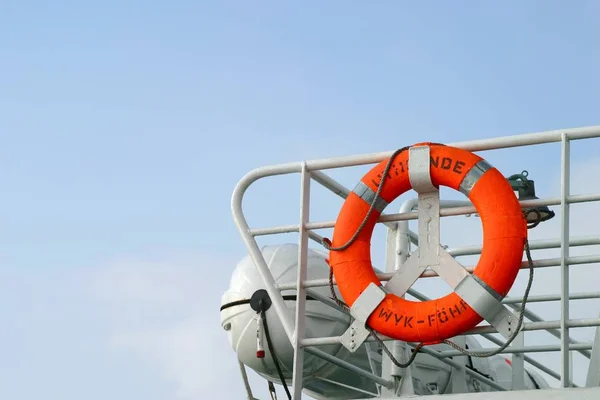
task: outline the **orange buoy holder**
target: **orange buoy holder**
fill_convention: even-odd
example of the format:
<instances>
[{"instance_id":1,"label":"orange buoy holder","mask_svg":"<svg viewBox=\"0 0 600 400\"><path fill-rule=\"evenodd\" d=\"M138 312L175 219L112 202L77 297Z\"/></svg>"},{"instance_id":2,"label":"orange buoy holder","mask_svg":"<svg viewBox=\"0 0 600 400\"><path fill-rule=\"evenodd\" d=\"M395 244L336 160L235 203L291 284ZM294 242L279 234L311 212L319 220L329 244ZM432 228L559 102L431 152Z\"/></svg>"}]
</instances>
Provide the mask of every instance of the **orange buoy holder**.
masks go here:
<instances>
[{"instance_id":1,"label":"orange buoy holder","mask_svg":"<svg viewBox=\"0 0 600 400\"><path fill-rule=\"evenodd\" d=\"M519 319L514 313L501 303L503 297L481 280L475 277L448 253L440 244L440 206L439 189L432 183L430 167L430 147L426 144L409 147L408 173L411 186L418 194L418 250L410 255L394 274L384 287L371 282L356 299L349 309L354 321L341 337L341 344L351 352L355 352L369 336L371 332L367 327L367 320L388 294L393 294L401 298L428 267L434 270L445 282L449 284L456 294L504 337L509 340L518 333L514 332ZM465 178L467 187L472 188L486 171L493 168L483 159L468 172ZM375 194L372 189L366 188L371 191L367 197L374 201ZM363 190L366 186L359 184Z\"/></svg>"}]
</instances>

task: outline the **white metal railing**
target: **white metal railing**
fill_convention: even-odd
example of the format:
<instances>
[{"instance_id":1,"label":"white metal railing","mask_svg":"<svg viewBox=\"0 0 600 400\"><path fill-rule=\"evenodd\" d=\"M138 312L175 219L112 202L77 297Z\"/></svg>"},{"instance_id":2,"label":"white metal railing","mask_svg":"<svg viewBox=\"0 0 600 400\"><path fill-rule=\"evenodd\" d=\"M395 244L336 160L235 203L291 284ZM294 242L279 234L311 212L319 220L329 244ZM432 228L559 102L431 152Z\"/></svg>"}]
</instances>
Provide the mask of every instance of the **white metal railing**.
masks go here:
<instances>
[{"instance_id":1,"label":"white metal railing","mask_svg":"<svg viewBox=\"0 0 600 400\"><path fill-rule=\"evenodd\" d=\"M328 279L306 280L308 243L310 239L320 242L322 238L315 230L334 227L335 221L309 221L310 183L312 179L344 199L350 190L324 173L323 170L377 163L391 156L392 151L380 153L299 162L263 167L252 171L242 178L234 190L231 206L235 222L263 281L274 308L294 349L294 361L292 387L294 399L301 399L303 354L307 352L368 378L389 389L394 383L390 376L378 376L319 350L316 346L340 343L340 337L304 338L306 293L315 294L310 288L329 285ZM578 351L597 363L598 355L593 356L590 352L592 344L575 342L569 335L570 328L600 326L600 319L597 312L588 319L569 319L569 300L600 298L600 292L569 293L569 265L600 263L600 255L569 256L569 247L600 244L600 236L577 238L570 238L569 232L570 204L599 201L600 194L570 195L570 141L600 137L600 126L594 126L447 144L472 151L482 151L560 142L561 146L561 193L560 197L519 202L525 207L560 205L561 234L559 239L531 242L531 250L540 249L561 248L560 257L534 260L534 268L560 267L561 285L560 293L529 297L528 302L560 301L561 318L555 321L545 321L531 312L525 316L532 321L523 323L523 331L547 330L560 339L560 345L525 346L515 343L502 353L522 354L525 361L561 381L561 387L572 387L572 370L571 351ZM247 189L256 181L267 176L300 173L301 183L300 216L299 224L272 227L252 228L248 225L242 207L242 200ZM256 241L257 236L278 234L290 232L299 232L298 274L295 284L276 284ZM414 202L398 213L382 215L378 221L416 242L416 235L408 229L408 221L417 219ZM526 355L526 353L560 351L561 357L560 372L555 371ZM475 207L464 202L452 202L450 207L440 209L440 216L450 216L476 213ZM459 366L457 362L449 358L460 354L453 350L438 352L425 347L421 350L450 365ZM280 291L289 289L297 289L296 314L292 316L285 304ZM478 334L497 344L502 342L489 334L497 332L490 326L479 326L463 334ZM447 250L452 256L480 254L481 245ZM467 369L466 373L499 390L505 390L500 385ZM523 298L504 298L503 304L519 304ZM413 289L409 289L408 293L417 299L426 300L425 296ZM378 275L382 281L389 280L393 274L389 268L387 272ZM316 299L334 307L338 306L329 299L316 295ZM591 371L587 380L596 382L600 373ZM427 271L422 278L437 276L434 271ZM596 343L594 353L600 352ZM522 268L527 268L529 264L523 263ZM397 229L403 223L404 230ZM392 339L380 337L388 342ZM408 343L414 347L417 343Z\"/></svg>"}]
</instances>

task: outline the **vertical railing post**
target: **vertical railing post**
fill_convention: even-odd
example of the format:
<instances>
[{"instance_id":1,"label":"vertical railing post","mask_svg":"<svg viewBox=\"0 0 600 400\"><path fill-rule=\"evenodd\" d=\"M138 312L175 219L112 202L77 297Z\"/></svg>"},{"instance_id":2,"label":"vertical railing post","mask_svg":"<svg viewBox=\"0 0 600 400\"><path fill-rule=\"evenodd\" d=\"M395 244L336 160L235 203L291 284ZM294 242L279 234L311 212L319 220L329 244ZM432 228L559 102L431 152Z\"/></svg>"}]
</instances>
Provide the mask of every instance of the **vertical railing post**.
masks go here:
<instances>
[{"instance_id":1,"label":"vertical railing post","mask_svg":"<svg viewBox=\"0 0 600 400\"><path fill-rule=\"evenodd\" d=\"M308 243L309 237L306 225L309 221L310 199L310 173L307 169L306 163L303 163L301 173L300 214L300 224L298 254L297 287L297 294L295 324L293 338L294 357L293 372L293 399L298 400L302 398L304 355L304 350L300 344L305 334L306 289L303 285L307 278Z\"/></svg>"},{"instance_id":2,"label":"vertical railing post","mask_svg":"<svg viewBox=\"0 0 600 400\"><path fill-rule=\"evenodd\" d=\"M248 379L246 371L245 366L241 361L238 361L239 366L242 377L243 382L246 390L247 398L249 400L254 400L254 398Z\"/></svg>"},{"instance_id":3,"label":"vertical railing post","mask_svg":"<svg viewBox=\"0 0 600 400\"><path fill-rule=\"evenodd\" d=\"M386 272L394 272L399 270L409 256L411 243L410 238L409 221L398 221L388 228L386 260ZM412 376L410 368L398 368L388 357L384 357L382 361L382 377L393 381L395 385L391 388L382 388L382 395L390 396L405 395L410 395L414 394L414 388L412 382ZM385 344L397 360L407 360L406 354L410 354L405 346L395 341L390 341ZM401 213L410 212L418 204L416 199L412 199L403 203L399 211Z\"/></svg>"},{"instance_id":4,"label":"vertical railing post","mask_svg":"<svg viewBox=\"0 0 600 400\"><path fill-rule=\"evenodd\" d=\"M570 206L568 200L570 193L570 142L566 133L563 133L561 139L561 240L561 324L560 328L561 334L561 387L571 387L571 381L572 361L569 346L569 329L568 325L569 315L569 267L568 263L569 251L569 222Z\"/></svg>"},{"instance_id":5,"label":"vertical railing post","mask_svg":"<svg viewBox=\"0 0 600 400\"><path fill-rule=\"evenodd\" d=\"M468 393L467 380L466 367L467 361L467 357L457 357L456 360L460 366L453 367L453 370L451 370L451 386L453 394L460 393ZM454 343L462 348L466 348L466 336L462 335L463 336L457 336L452 339Z\"/></svg>"},{"instance_id":6,"label":"vertical railing post","mask_svg":"<svg viewBox=\"0 0 600 400\"><path fill-rule=\"evenodd\" d=\"M525 364L524 353L513 353L512 358L512 390L525 390ZM524 331L520 331L517 335L511 346L514 347L524 347Z\"/></svg>"},{"instance_id":7,"label":"vertical railing post","mask_svg":"<svg viewBox=\"0 0 600 400\"><path fill-rule=\"evenodd\" d=\"M399 221L397 225L396 241L395 246L396 252L396 256L392 271L385 271L390 272L399 270L409 257L410 253L411 245L409 223L408 221ZM400 384L396 389L395 395L402 396L415 395L411 365L405 368L401 368L394 364L391 364L391 375L397 385ZM396 359L404 363L409 359L411 355L410 349L405 343L398 341L394 341L392 348L392 353ZM415 199L405 202L401 208L400 212L408 212L412 210L417 202Z\"/></svg>"},{"instance_id":8,"label":"vertical railing post","mask_svg":"<svg viewBox=\"0 0 600 400\"><path fill-rule=\"evenodd\" d=\"M385 263L386 265L386 272L394 272L397 264L399 255L398 240L401 235L398 229L399 223L395 221L392 226L388 228L387 232L386 251ZM382 397L395 396L399 383L399 378L394 375L394 366L390 358L386 355L382 353L381 373L381 377L386 380L390 381L394 383L390 388L382 387L380 392ZM382 345L386 346L394 355L394 350L395 346L393 341L387 341Z\"/></svg>"}]
</instances>

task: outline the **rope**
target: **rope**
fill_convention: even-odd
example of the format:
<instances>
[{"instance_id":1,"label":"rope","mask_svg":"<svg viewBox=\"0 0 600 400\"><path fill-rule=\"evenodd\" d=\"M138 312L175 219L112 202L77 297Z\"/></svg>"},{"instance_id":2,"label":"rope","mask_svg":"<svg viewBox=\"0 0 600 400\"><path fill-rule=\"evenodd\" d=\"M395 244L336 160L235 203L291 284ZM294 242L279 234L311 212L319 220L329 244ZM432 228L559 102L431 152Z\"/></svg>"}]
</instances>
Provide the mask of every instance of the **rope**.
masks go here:
<instances>
[{"instance_id":1,"label":"rope","mask_svg":"<svg viewBox=\"0 0 600 400\"><path fill-rule=\"evenodd\" d=\"M396 359L388 348L384 343L377 335L372 328L369 327L368 329L373 337L380 347L386 354L395 365L400 368L407 368L413 363L422 347L424 347L424 343L419 343L412 352L410 357L406 363L401 363Z\"/></svg>"},{"instance_id":2,"label":"rope","mask_svg":"<svg viewBox=\"0 0 600 400\"><path fill-rule=\"evenodd\" d=\"M542 217L541 212L537 209L531 209L533 210L529 210L525 213L524 213L526 220L529 213L535 213L536 215L536 219L534 222L530 223L527 225L528 229L532 229L538 226L542 221Z\"/></svg>"},{"instance_id":3,"label":"rope","mask_svg":"<svg viewBox=\"0 0 600 400\"><path fill-rule=\"evenodd\" d=\"M358 237L366 225L372 213L375 209L375 205L381 196L382 190L394 160L400 154L409 149L412 146L405 146L393 152L387 162L375 195L371 203L368 211L360 225L352 237L344 245L337 247L332 247L331 239L323 238L321 242L324 248L330 251L342 251L348 248ZM429 145L444 146L444 144L431 142Z\"/></svg>"},{"instance_id":4,"label":"rope","mask_svg":"<svg viewBox=\"0 0 600 400\"><path fill-rule=\"evenodd\" d=\"M383 173L375 195L368 211L360 225L354 234L347 243L339 247L331 247L332 244L330 240L326 238L322 239L321 243L328 251L341 251L347 248L355 241L366 225L372 213L375 209L375 205L380 196L382 190L394 160L396 156L409 149L411 146L406 146L395 151L389 158Z\"/></svg>"},{"instance_id":5,"label":"rope","mask_svg":"<svg viewBox=\"0 0 600 400\"><path fill-rule=\"evenodd\" d=\"M499 354L509 346L520 332L524 318L525 309L526 305L533 281L534 273L534 268L528 240L526 238L525 243L525 250L529 266L529 279L523 298L520 309L517 327L506 342L497 349L485 353L477 352L472 352L459 346L455 343L449 340L444 340L443 343L449 345L463 354L472 357L487 358Z\"/></svg>"}]
</instances>

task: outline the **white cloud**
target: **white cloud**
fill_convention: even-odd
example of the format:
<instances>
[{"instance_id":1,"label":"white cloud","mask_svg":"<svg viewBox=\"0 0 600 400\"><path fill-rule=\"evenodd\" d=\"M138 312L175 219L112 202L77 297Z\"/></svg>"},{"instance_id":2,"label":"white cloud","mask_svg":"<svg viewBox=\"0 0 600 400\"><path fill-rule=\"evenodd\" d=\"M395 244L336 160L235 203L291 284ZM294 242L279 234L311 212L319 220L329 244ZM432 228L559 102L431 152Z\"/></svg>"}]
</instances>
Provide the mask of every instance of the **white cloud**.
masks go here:
<instances>
[{"instance_id":1,"label":"white cloud","mask_svg":"<svg viewBox=\"0 0 600 400\"><path fill-rule=\"evenodd\" d=\"M220 326L218 306L221 294L219 289L226 286L234 264L227 262L226 257L222 260L207 257L185 262L146 262L134 260L123 260L113 263L108 267L96 270L90 280L90 293L108 313L111 334L107 339L107 347L129 354L138 359L146 366L163 375L166 383L171 383L173 387L172 399L184 400L205 398L224 399L241 396L243 392L235 356L227 341L227 336Z\"/></svg>"},{"instance_id":2,"label":"white cloud","mask_svg":"<svg viewBox=\"0 0 600 400\"><path fill-rule=\"evenodd\" d=\"M223 334L215 324L200 311L198 315L192 316L172 325L154 328L115 332L111 338L111 345L116 348L134 352L141 360L162 372L167 380L175 382L176 386L172 399L195 399L206 398L207 394L211 392L211 398L220 399L231 398L231 380L236 378L235 373L234 354L230 351L224 351L221 345Z\"/></svg>"}]
</instances>

